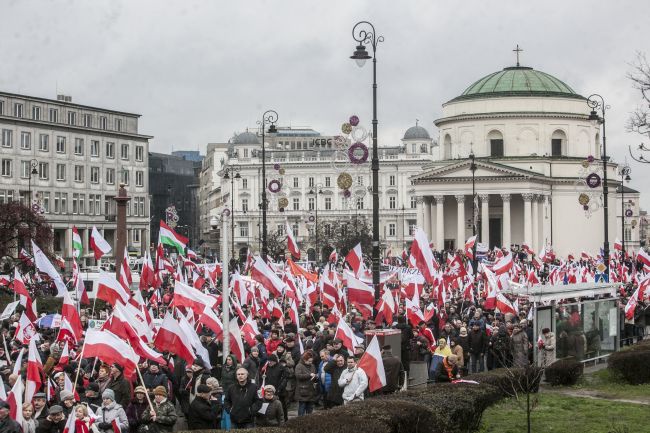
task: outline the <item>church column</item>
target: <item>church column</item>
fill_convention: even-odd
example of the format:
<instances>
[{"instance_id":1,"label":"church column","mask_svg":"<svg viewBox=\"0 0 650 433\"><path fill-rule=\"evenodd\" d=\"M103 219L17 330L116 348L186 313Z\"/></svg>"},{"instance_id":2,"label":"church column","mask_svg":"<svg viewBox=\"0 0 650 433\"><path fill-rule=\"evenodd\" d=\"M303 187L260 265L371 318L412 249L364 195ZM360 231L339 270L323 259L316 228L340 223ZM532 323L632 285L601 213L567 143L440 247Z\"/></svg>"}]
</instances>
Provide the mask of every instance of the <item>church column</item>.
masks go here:
<instances>
[{"instance_id":1,"label":"church column","mask_svg":"<svg viewBox=\"0 0 650 433\"><path fill-rule=\"evenodd\" d=\"M429 233L431 241L435 241L436 229L437 220L436 207L436 203L434 197L432 196L429 203L430 217L430 224L427 233Z\"/></svg>"},{"instance_id":2,"label":"church column","mask_svg":"<svg viewBox=\"0 0 650 433\"><path fill-rule=\"evenodd\" d=\"M479 197L481 201L481 243L485 244L489 248L489 194L480 194Z\"/></svg>"},{"instance_id":3,"label":"church column","mask_svg":"<svg viewBox=\"0 0 650 433\"><path fill-rule=\"evenodd\" d=\"M430 230L431 230L431 216L430 197L423 197L424 219L422 227L426 234L428 239L430 239L432 234Z\"/></svg>"},{"instance_id":4,"label":"church column","mask_svg":"<svg viewBox=\"0 0 650 433\"><path fill-rule=\"evenodd\" d=\"M417 222L417 227L425 229L424 228L424 201L422 196L416 196L417 212L416 216Z\"/></svg>"},{"instance_id":5,"label":"church column","mask_svg":"<svg viewBox=\"0 0 650 433\"><path fill-rule=\"evenodd\" d=\"M69 229L65 229L65 243L64 247L62 251L62 255L64 259L72 257L72 228L67 228Z\"/></svg>"},{"instance_id":6,"label":"church column","mask_svg":"<svg viewBox=\"0 0 650 433\"><path fill-rule=\"evenodd\" d=\"M444 248L444 199L445 199L444 195L437 195L433 198L435 199L436 207L436 249L440 250Z\"/></svg>"},{"instance_id":7,"label":"church column","mask_svg":"<svg viewBox=\"0 0 650 433\"><path fill-rule=\"evenodd\" d=\"M551 195L542 195L542 237L540 240L540 245L537 247L540 249L548 243L551 244L550 235L550 218L547 218L550 212L551 199Z\"/></svg>"},{"instance_id":8,"label":"church column","mask_svg":"<svg viewBox=\"0 0 650 433\"><path fill-rule=\"evenodd\" d=\"M503 212L502 243L502 247L509 248L511 244L511 222L510 199L510 194L501 194L503 205Z\"/></svg>"},{"instance_id":9,"label":"church column","mask_svg":"<svg viewBox=\"0 0 650 433\"><path fill-rule=\"evenodd\" d=\"M532 214L531 206L531 202L533 198L533 194L529 193L523 193L522 195L524 202L524 243L532 248L532 229L531 212Z\"/></svg>"},{"instance_id":10,"label":"church column","mask_svg":"<svg viewBox=\"0 0 650 433\"><path fill-rule=\"evenodd\" d=\"M538 241L539 237L539 196L534 194L532 201L531 200L532 206L532 245L528 245L535 251L539 251L539 245Z\"/></svg>"},{"instance_id":11,"label":"church column","mask_svg":"<svg viewBox=\"0 0 650 433\"><path fill-rule=\"evenodd\" d=\"M457 202L457 240L455 248L457 249L463 247L465 242L465 195L455 195Z\"/></svg>"}]
</instances>

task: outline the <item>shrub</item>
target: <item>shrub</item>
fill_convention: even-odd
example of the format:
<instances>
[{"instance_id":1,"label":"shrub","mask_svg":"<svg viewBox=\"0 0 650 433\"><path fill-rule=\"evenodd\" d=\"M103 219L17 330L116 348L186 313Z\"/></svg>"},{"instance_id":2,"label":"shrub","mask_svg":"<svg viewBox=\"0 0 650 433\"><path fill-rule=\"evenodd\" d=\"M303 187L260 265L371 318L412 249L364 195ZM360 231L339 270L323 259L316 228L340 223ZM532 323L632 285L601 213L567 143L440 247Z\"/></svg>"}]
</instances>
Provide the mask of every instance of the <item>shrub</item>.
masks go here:
<instances>
[{"instance_id":1,"label":"shrub","mask_svg":"<svg viewBox=\"0 0 650 433\"><path fill-rule=\"evenodd\" d=\"M555 362L547 367L545 371L547 382L554 386L570 386L575 385L583 373L583 364L573 359L563 359Z\"/></svg>"},{"instance_id":2,"label":"shrub","mask_svg":"<svg viewBox=\"0 0 650 433\"><path fill-rule=\"evenodd\" d=\"M646 345L638 345L629 350L624 350L611 354L608 358L608 368L624 380L630 384L637 384L650 383L650 346Z\"/></svg>"},{"instance_id":3,"label":"shrub","mask_svg":"<svg viewBox=\"0 0 650 433\"><path fill-rule=\"evenodd\" d=\"M473 374L467 377L468 380L473 380L483 384L489 384L495 386L501 393L503 397L511 397L523 393L529 392L534 393L538 392L543 370L540 367L530 366L526 368L502 368L480 373Z\"/></svg>"},{"instance_id":4,"label":"shrub","mask_svg":"<svg viewBox=\"0 0 650 433\"><path fill-rule=\"evenodd\" d=\"M355 409L348 410L348 406L343 406L327 411L322 411L314 413L308 416L299 417L291 419L283 426L285 431L293 433L393 433L390 425L382 420L374 419L365 417L361 418L357 416L363 409L353 410ZM365 406L365 403L362 402L353 404L359 406Z\"/></svg>"}]
</instances>

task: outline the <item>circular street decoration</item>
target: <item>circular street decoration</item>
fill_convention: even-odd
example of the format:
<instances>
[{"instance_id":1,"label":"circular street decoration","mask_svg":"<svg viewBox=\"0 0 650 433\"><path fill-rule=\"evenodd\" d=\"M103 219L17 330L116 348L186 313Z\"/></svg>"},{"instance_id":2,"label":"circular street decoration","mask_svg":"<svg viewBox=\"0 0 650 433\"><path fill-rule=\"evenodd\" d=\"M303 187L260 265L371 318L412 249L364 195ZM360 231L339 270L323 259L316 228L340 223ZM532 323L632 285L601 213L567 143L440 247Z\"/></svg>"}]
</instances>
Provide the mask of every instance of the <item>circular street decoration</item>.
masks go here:
<instances>
[{"instance_id":1,"label":"circular street decoration","mask_svg":"<svg viewBox=\"0 0 650 433\"><path fill-rule=\"evenodd\" d=\"M368 136L368 134L366 130L363 126L358 125L353 128L351 132L351 136L353 140L357 142L361 142L365 140Z\"/></svg>"},{"instance_id":2,"label":"circular street decoration","mask_svg":"<svg viewBox=\"0 0 650 433\"><path fill-rule=\"evenodd\" d=\"M584 205L583 208L583 210L587 211L589 210L589 206L588 205Z\"/></svg>"},{"instance_id":3,"label":"circular street decoration","mask_svg":"<svg viewBox=\"0 0 650 433\"><path fill-rule=\"evenodd\" d=\"M584 193L582 193L581 195L580 193L578 200L581 205L585 206L589 203L590 199L588 195Z\"/></svg>"},{"instance_id":4,"label":"circular street decoration","mask_svg":"<svg viewBox=\"0 0 650 433\"><path fill-rule=\"evenodd\" d=\"M349 123L353 126L357 126L359 123L359 117L355 115L352 115L349 119Z\"/></svg>"},{"instance_id":5,"label":"circular street decoration","mask_svg":"<svg viewBox=\"0 0 650 433\"><path fill-rule=\"evenodd\" d=\"M351 194L350 190L346 189L343 192L343 194L345 198L349 198L351 195Z\"/></svg>"},{"instance_id":6,"label":"circular street decoration","mask_svg":"<svg viewBox=\"0 0 650 433\"><path fill-rule=\"evenodd\" d=\"M274 167L275 170L280 170L280 165L279 163L275 163L273 167Z\"/></svg>"},{"instance_id":7,"label":"circular street decoration","mask_svg":"<svg viewBox=\"0 0 650 433\"><path fill-rule=\"evenodd\" d=\"M637 222L636 220L632 220L631 222L631 226L634 228L635 226L636 228Z\"/></svg>"},{"instance_id":8,"label":"circular street decoration","mask_svg":"<svg viewBox=\"0 0 650 433\"><path fill-rule=\"evenodd\" d=\"M349 123L344 123L341 128L341 130L345 135L350 134L350 133L352 130L352 125Z\"/></svg>"},{"instance_id":9,"label":"circular street decoration","mask_svg":"<svg viewBox=\"0 0 650 433\"><path fill-rule=\"evenodd\" d=\"M348 190L352 185L353 179L352 181L352 176L349 174L344 172L339 175L337 179L337 185L338 185L340 189Z\"/></svg>"},{"instance_id":10,"label":"circular street decoration","mask_svg":"<svg viewBox=\"0 0 650 433\"><path fill-rule=\"evenodd\" d=\"M315 221L315 217L312 215L311 214L308 218L308 222L310 223L314 223Z\"/></svg>"},{"instance_id":11,"label":"circular street decoration","mask_svg":"<svg viewBox=\"0 0 650 433\"><path fill-rule=\"evenodd\" d=\"M593 189L599 187L601 184L601 179L599 175L595 173L590 173L586 178L586 185Z\"/></svg>"},{"instance_id":12,"label":"circular street decoration","mask_svg":"<svg viewBox=\"0 0 650 433\"><path fill-rule=\"evenodd\" d=\"M281 185L279 181L275 179L269 182L268 187L269 192L274 193L274 194L279 192L281 188Z\"/></svg>"},{"instance_id":13,"label":"circular street decoration","mask_svg":"<svg viewBox=\"0 0 650 433\"><path fill-rule=\"evenodd\" d=\"M632 209L627 209L625 212L625 216L628 217L628 218L633 216L633 212Z\"/></svg>"},{"instance_id":14,"label":"circular street decoration","mask_svg":"<svg viewBox=\"0 0 650 433\"><path fill-rule=\"evenodd\" d=\"M230 209L226 208L222 211L222 215L225 217L229 217L231 213Z\"/></svg>"},{"instance_id":15,"label":"circular street decoration","mask_svg":"<svg viewBox=\"0 0 650 433\"><path fill-rule=\"evenodd\" d=\"M340 149L344 149L348 146L347 145L345 137L338 135L334 137L334 144L335 148Z\"/></svg>"},{"instance_id":16,"label":"circular street decoration","mask_svg":"<svg viewBox=\"0 0 650 433\"><path fill-rule=\"evenodd\" d=\"M281 207L279 209L280 212L284 212L285 210L285 208Z\"/></svg>"},{"instance_id":17,"label":"circular street decoration","mask_svg":"<svg viewBox=\"0 0 650 433\"><path fill-rule=\"evenodd\" d=\"M590 163L593 163L595 159L592 155L590 155L587 157L587 161Z\"/></svg>"},{"instance_id":18,"label":"circular street decoration","mask_svg":"<svg viewBox=\"0 0 650 433\"><path fill-rule=\"evenodd\" d=\"M278 200L278 204L280 208L285 208L288 206L289 202L287 198L286 197L282 197Z\"/></svg>"},{"instance_id":19,"label":"circular street decoration","mask_svg":"<svg viewBox=\"0 0 650 433\"><path fill-rule=\"evenodd\" d=\"M280 168L279 170L279 174L282 175L284 175L286 171L285 170L284 168Z\"/></svg>"},{"instance_id":20,"label":"circular street decoration","mask_svg":"<svg viewBox=\"0 0 650 433\"><path fill-rule=\"evenodd\" d=\"M589 161L585 160L581 162L581 164L584 169L588 168L590 164Z\"/></svg>"},{"instance_id":21,"label":"circular street decoration","mask_svg":"<svg viewBox=\"0 0 650 433\"><path fill-rule=\"evenodd\" d=\"M364 143L356 142L348 148L348 156L350 160L353 164L360 164L364 163L368 160L369 152L367 147Z\"/></svg>"}]
</instances>

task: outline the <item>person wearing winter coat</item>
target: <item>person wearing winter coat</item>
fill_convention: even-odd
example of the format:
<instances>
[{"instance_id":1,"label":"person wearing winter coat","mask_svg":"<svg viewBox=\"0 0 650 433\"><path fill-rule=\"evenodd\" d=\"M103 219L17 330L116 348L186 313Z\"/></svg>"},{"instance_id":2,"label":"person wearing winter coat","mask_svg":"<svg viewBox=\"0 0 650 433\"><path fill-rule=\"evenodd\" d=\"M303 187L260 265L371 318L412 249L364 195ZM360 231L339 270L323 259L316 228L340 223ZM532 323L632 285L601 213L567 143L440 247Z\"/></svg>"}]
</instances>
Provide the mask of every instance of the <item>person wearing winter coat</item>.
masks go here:
<instances>
[{"instance_id":1,"label":"person wearing winter coat","mask_svg":"<svg viewBox=\"0 0 650 433\"><path fill-rule=\"evenodd\" d=\"M506 328L505 326L500 326L497 333L492 335L489 345L493 356L493 368L511 367L512 363L512 344Z\"/></svg>"},{"instance_id":2,"label":"person wearing winter coat","mask_svg":"<svg viewBox=\"0 0 650 433\"><path fill-rule=\"evenodd\" d=\"M265 385L264 390L264 396L262 400L262 405L260 409L256 414L256 427L279 426L284 422L284 414L281 402L279 400L276 395L276 391L274 385Z\"/></svg>"},{"instance_id":3,"label":"person wearing winter coat","mask_svg":"<svg viewBox=\"0 0 650 433\"><path fill-rule=\"evenodd\" d=\"M462 347L458 343L458 337L451 339L450 343L450 347L452 352L452 354L456 355L457 359L458 359L457 364L458 369L462 372L464 371L465 362L464 353Z\"/></svg>"},{"instance_id":4,"label":"person wearing winter coat","mask_svg":"<svg viewBox=\"0 0 650 433\"><path fill-rule=\"evenodd\" d=\"M177 420L176 411L173 404L167 399L167 389L159 385L153 392L154 393L153 410L145 411L142 421L149 429L154 431L157 430L162 433L171 433Z\"/></svg>"},{"instance_id":5,"label":"person wearing winter coat","mask_svg":"<svg viewBox=\"0 0 650 433\"><path fill-rule=\"evenodd\" d=\"M210 386L202 384L198 386L196 396L190 405L187 418L188 426L188 430L213 430L220 424L219 420L221 416L221 399L210 394L212 390Z\"/></svg>"},{"instance_id":6,"label":"person wearing winter coat","mask_svg":"<svg viewBox=\"0 0 650 433\"><path fill-rule=\"evenodd\" d=\"M39 420L39 423L36 429L36 433L63 433L66 424L66 420L63 413L63 408L59 405L54 405L49 408L49 413L45 419ZM0 402L0 426L2 423L2 404L5 402ZM6 433L14 433L10 428Z\"/></svg>"},{"instance_id":7,"label":"person wearing winter coat","mask_svg":"<svg viewBox=\"0 0 650 433\"><path fill-rule=\"evenodd\" d=\"M368 386L368 379L366 373L361 369L357 367L357 361L351 357L347 359L347 369L342 372L338 380L338 384L340 387L344 387L342 397L345 405L355 401L360 401L364 399L364 394Z\"/></svg>"},{"instance_id":8,"label":"person wearing winter coat","mask_svg":"<svg viewBox=\"0 0 650 433\"><path fill-rule=\"evenodd\" d=\"M127 417L124 408L114 400L116 399L113 389L106 389L102 394L103 403L96 414L96 425L101 433L113 433L114 429L112 423L115 419L121 431L126 431L129 426Z\"/></svg>"},{"instance_id":9,"label":"person wearing winter coat","mask_svg":"<svg viewBox=\"0 0 650 433\"><path fill-rule=\"evenodd\" d=\"M285 423L288 419L288 405L294 396L296 384L295 373L295 364L291 355L286 350L284 343L277 346L277 348L275 353L278 358L278 363L286 368L286 385L283 390L281 389L275 389L281 402L285 413Z\"/></svg>"},{"instance_id":10,"label":"person wearing winter coat","mask_svg":"<svg viewBox=\"0 0 650 433\"><path fill-rule=\"evenodd\" d=\"M452 354L443 359L438 365L435 374L435 382L438 383L450 382L456 379L460 379L460 373L457 364L458 359L456 355Z\"/></svg>"},{"instance_id":11,"label":"person wearing winter coat","mask_svg":"<svg viewBox=\"0 0 650 433\"><path fill-rule=\"evenodd\" d=\"M111 378L107 386L107 389L111 389L114 393L115 398L114 401L123 407L127 407L131 399L131 384L124 378L123 373L124 368L118 364L113 364L110 369L111 374Z\"/></svg>"},{"instance_id":12,"label":"person wearing winter coat","mask_svg":"<svg viewBox=\"0 0 650 433\"><path fill-rule=\"evenodd\" d=\"M37 425L37 421L34 418L34 410L33 405L29 402L25 402L27 403L23 403L21 410L23 415L22 428L22 433L35 433Z\"/></svg>"},{"instance_id":13,"label":"person wearing winter coat","mask_svg":"<svg viewBox=\"0 0 650 433\"><path fill-rule=\"evenodd\" d=\"M487 336L484 330L481 329L480 323L474 321L471 331L468 336L468 342L469 362L470 372L473 373L483 372L484 368L484 357L487 347Z\"/></svg>"},{"instance_id":14,"label":"person wearing winter coat","mask_svg":"<svg viewBox=\"0 0 650 433\"><path fill-rule=\"evenodd\" d=\"M528 338L526 334L522 329L521 324L516 324L514 327L512 336L511 337L512 346L513 366L516 368L524 368L528 366L528 344L529 346Z\"/></svg>"},{"instance_id":15,"label":"person wearing winter coat","mask_svg":"<svg viewBox=\"0 0 650 433\"><path fill-rule=\"evenodd\" d=\"M335 355L332 360L331 360L323 367L324 371L331 375L331 386L324 399L324 407L327 409L335 406L339 406L343 404L343 398L342 396L344 387L339 385L338 381L341 375L346 369L346 362L344 357L340 355Z\"/></svg>"},{"instance_id":16,"label":"person wearing winter coat","mask_svg":"<svg viewBox=\"0 0 650 433\"><path fill-rule=\"evenodd\" d=\"M163 373L160 369L159 365L155 362L151 362L147 371L143 375L143 380L145 388L150 392L158 386L168 387L168 379L167 375Z\"/></svg>"},{"instance_id":17,"label":"person wearing winter coat","mask_svg":"<svg viewBox=\"0 0 650 433\"><path fill-rule=\"evenodd\" d=\"M404 378L404 370L402 362L392 353L392 347L389 345L384 345L382 349L382 361L384 366L386 381L386 385L379 390L383 394L390 394L399 390L403 384Z\"/></svg>"},{"instance_id":18,"label":"person wearing winter coat","mask_svg":"<svg viewBox=\"0 0 650 433\"><path fill-rule=\"evenodd\" d=\"M313 412L314 403L317 396L316 388L318 385L318 377L313 363L314 359L314 354L308 349L302 356L295 368L296 385L295 400L298 401L298 416L302 416Z\"/></svg>"},{"instance_id":19,"label":"person wearing winter coat","mask_svg":"<svg viewBox=\"0 0 650 433\"><path fill-rule=\"evenodd\" d=\"M538 348L540 352L541 356L541 365L545 367L553 364L556 360L556 341L554 333L548 328L544 328L542 331L542 340L540 343Z\"/></svg>"},{"instance_id":20,"label":"person wearing winter coat","mask_svg":"<svg viewBox=\"0 0 650 433\"><path fill-rule=\"evenodd\" d=\"M150 409L149 405L146 399L146 394L147 390L142 386L137 386L134 391L134 398L128 406L126 410L126 413L129 424L129 433L137 433L142 421L144 413L149 411Z\"/></svg>"},{"instance_id":21,"label":"person wearing winter coat","mask_svg":"<svg viewBox=\"0 0 650 433\"><path fill-rule=\"evenodd\" d=\"M259 356L260 356L259 350L257 346L253 346L250 351L249 355L242 364L242 367L247 369L248 373L248 377L251 382L257 385L261 384L260 383L259 378L260 360Z\"/></svg>"},{"instance_id":22,"label":"person wearing winter coat","mask_svg":"<svg viewBox=\"0 0 650 433\"><path fill-rule=\"evenodd\" d=\"M222 367L220 383L224 392L232 385L236 383L237 379L236 380L237 360L235 355L230 354L226 359L226 361Z\"/></svg>"},{"instance_id":23,"label":"person wearing winter coat","mask_svg":"<svg viewBox=\"0 0 650 433\"><path fill-rule=\"evenodd\" d=\"M276 397L285 390L287 382L287 371L286 366L280 364L277 355L271 354L268 358L266 367L262 369L262 382L266 385L272 385L274 388Z\"/></svg>"},{"instance_id":24,"label":"person wearing winter coat","mask_svg":"<svg viewBox=\"0 0 650 433\"><path fill-rule=\"evenodd\" d=\"M320 389L319 398L321 394L323 397L325 397L331 386L331 375L324 371L324 366L331 360L329 352L327 349L323 349L319 352L320 354L320 361L318 365L317 372Z\"/></svg>"},{"instance_id":25,"label":"person wearing winter coat","mask_svg":"<svg viewBox=\"0 0 650 433\"><path fill-rule=\"evenodd\" d=\"M230 415L231 424L233 429L239 429L252 428L254 425L255 415L261 407L262 403L257 392L257 386L248 380L248 372L244 367L239 367L236 372L237 382L229 387L225 392L224 403L224 408Z\"/></svg>"},{"instance_id":26,"label":"person wearing winter coat","mask_svg":"<svg viewBox=\"0 0 650 433\"><path fill-rule=\"evenodd\" d=\"M9 412L10 412L10 408L8 403L0 399L0 432L5 433L22 433L21 425L10 417Z\"/></svg>"}]
</instances>

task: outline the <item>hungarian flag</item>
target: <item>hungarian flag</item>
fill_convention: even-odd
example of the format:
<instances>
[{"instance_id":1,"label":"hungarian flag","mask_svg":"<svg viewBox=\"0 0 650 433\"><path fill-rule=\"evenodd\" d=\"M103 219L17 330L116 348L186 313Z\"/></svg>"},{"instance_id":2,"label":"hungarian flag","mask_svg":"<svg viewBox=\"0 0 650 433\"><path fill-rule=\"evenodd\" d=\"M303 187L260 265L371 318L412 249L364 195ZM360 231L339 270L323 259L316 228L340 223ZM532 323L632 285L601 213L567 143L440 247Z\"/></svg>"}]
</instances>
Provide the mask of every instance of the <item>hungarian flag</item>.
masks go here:
<instances>
[{"instance_id":1,"label":"hungarian flag","mask_svg":"<svg viewBox=\"0 0 650 433\"><path fill-rule=\"evenodd\" d=\"M342 317L338 322L337 328L335 334L335 338L339 339L343 342L343 346L347 348L350 354L354 353L354 348L363 342L362 340L356 336L350 327Z\"/></svg>"},{"instance_id":2,"label":"hungarian flag","mask_svg":"<svg viewBox=\"0 0 650 433\"><path fill-rule=\"evenodd\" d=\"M384 387L387 383L385 371L378 340L377 335L374 335L367 349L364 353L359 361L358 366L360 368L365 372L368 378L368 387L370 392L374 392Z\"/></svg>"},{"instance_id":3,"label":"hungarian flag","mask_svg":"<svg viewBox=\"0 0 650 433\"><path fill-rule=\"evenodd\" d=\"M83 247L82 240L76 227L77 226L73 226L72 231L72 241L73 257L77 259L79 259L83 254Z\"/></svg>"},{"instance_id":4,"label":"hungarian flag","mask_svg":"<svg viewBox=\"0 0 650 433\"><path fill-rule=\"evenodd\" d=\"M161 219L160 224L159 239L159 243L167 245L175 248L181 254L185 254L185 250L188 243L189 239L177 233L171 228L163 221Z\"/></svg>"},{"instance_id":5,"label":"hungarian flag","mask_svg":"<svg viewBox=\"0 0 650 433\"><path fill-rule=\"evenodd\" d=\"M130 291L125 290L123 286L117 281L113 275L100 270L98 283L97 298L105 301L114 306L118 300L125 305L130 297Z\"/></svg>"},{"instance_id":6,"label":"hungarian flag","mask_svg":"<svg viewBox=\"0 0 650 433\"><path fill-rule=\"evenodd\" d=\"M105 255L109 253L112 249L108 243L99 232L94 225L90 237L90 247L94 253L95 260L98 260Z\"/></svg>"},{"instance_id":7,"label":"hungarian flag","mask_svg":"<svg viewBox=\"0 0 650 433\"><path fill-rule=\"evenodd\" d=\"M352 269L355 275L358 275L361 268L362 262L362 254L361 243L358 243L355 247L348 252L345 259Z\"/></svg>"},{"instance_id":8,"label":"hungarian flag","mask_svg":"<svg viewBox=\"0 0 650 433\"><path fill-rule=\"evenodd\" d=\"M296 241L294 237L293 232L288 222L286 222L287 244L288 249L291 255L295 259L300 259L300 250Z\"/></svg>"},{"instance_id":9,"label":"hungarian flag","mask_svg":"<svg viewBox=\"0 0 650 433\"><path fill-rule=\"evenodd\" d=\"M105 363L109 365L116 363L124 368L124 376L128 378L132 378L136 370L139 358L127 342L109 332L92 329L88 329L84 341L85 347L82 354L83 358L97 358Z\"/></svg>"},{"instance_id":10,"label":"hungarian flag","mask_svg":"<svg viewBox=\"0 0 650 433\"><path fill-rule=\"evenodd\" d=\"M179 324L169 311L163 321L154 340L154 346L162 352L167 351L174 354L177 354L190 365L194 362L195 356L190 342L186 340L184 333Z\"/></svg>"}]
</instances>

